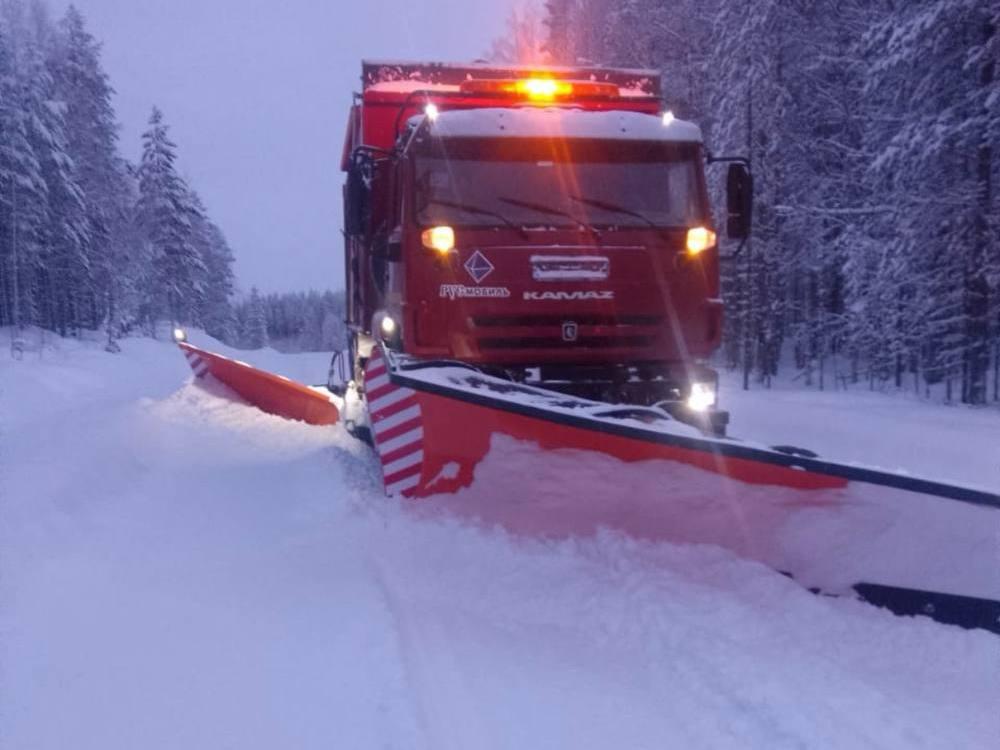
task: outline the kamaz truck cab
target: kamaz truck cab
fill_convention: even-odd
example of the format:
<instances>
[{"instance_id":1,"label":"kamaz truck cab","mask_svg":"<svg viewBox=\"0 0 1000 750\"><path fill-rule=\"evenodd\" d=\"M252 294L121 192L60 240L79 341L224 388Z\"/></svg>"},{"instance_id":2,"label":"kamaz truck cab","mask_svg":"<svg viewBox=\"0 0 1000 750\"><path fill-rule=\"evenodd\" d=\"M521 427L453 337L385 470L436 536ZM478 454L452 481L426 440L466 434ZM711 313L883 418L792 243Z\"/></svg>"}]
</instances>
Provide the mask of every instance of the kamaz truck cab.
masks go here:
<instances>
[{"instance_id":1,"label":"kamaz truck cab","mask_svg":"<svg viewBox=\"0 0 1000 750\"><path fill-rule=\"evenodd\" d=\"M531 68L365 62L362 91L352 108L343 157L348 318L355 378L376 340L417 360L457 361L515 381L605 402L661 406L675 415L721 434L727 416L716 408L716 375L705 363L721 342L722 309L719 286L719 252L704 179L705 153L699 128L663 110L657 74L650 71L571 68ZM732 190L748 192L738 172L729 175ZM739 235L740 216L730 223Z\"/></svg>"}]
</instances>

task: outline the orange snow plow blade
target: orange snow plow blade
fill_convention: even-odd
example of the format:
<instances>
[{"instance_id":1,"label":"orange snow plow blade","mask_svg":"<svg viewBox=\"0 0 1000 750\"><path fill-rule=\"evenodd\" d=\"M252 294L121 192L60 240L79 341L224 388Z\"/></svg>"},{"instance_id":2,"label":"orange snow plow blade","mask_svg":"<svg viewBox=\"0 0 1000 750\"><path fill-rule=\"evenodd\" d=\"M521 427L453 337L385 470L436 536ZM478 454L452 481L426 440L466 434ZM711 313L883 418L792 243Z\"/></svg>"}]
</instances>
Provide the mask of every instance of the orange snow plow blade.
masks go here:
<instances>
[{"instance_id":1,"label":"orange snow plow blade","mask_svg":"<svg viewBox=\"0 0 1000 750\"><path fill-rule=\"evenodd\" d=\"M367 363L364 383L366 408L387 494L411 498L435 498L448 509L518 533L564 536L610 528L641 539L687 544L713 544L774 568L818 593L856 597L906 615L927 614L943 622L1000 632L1000 569L997 565L996 535L1000 522L1000 495L991 491L824 459L811 452L789 446L770 447L736 439L709 436L649 407L604 404L495 378L456 362L425 362L376 347Z\"/></svg>"},{"instance_id":2,"label":"orange snow plow blade","mask_svg":"<svg viewBox=\"0 0 1000 750\"><path fill-rule=\"evenodd\" d=\"M268 413L314 425L332 425L339 421L339 409L326 396L319 392L282 376L257 369L243 362L206 351L185 342L178 342L179 346L197 378L202 378L209 374L244 398L247 402Z\"/></svg>"}]
</instances>

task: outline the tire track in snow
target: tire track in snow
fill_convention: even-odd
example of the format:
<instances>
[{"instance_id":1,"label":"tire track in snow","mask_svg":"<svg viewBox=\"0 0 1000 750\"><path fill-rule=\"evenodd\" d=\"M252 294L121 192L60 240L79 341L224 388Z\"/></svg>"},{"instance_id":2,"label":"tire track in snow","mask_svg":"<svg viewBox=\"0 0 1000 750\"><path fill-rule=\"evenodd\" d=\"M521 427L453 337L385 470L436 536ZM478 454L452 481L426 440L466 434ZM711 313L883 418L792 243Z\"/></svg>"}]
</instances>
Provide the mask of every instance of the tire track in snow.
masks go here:
<instances>
[{"instance_id":1,"label":"tire track in snow","mask_svg":"<svg viewBox=\"0 0 1000 750\"><path fill-rule=\"evenodd\" d=\"M396 592L391 573L383 562L369 556L368 562L393 626L414 709L425 738L425 747L435 750L489 750L495 746L490 732L474 718L478 714L475 702L471 699L471 685L467 677L467 669L456 657L439 616L429 616L413 611Z\"/></svg>"}]
</instances>

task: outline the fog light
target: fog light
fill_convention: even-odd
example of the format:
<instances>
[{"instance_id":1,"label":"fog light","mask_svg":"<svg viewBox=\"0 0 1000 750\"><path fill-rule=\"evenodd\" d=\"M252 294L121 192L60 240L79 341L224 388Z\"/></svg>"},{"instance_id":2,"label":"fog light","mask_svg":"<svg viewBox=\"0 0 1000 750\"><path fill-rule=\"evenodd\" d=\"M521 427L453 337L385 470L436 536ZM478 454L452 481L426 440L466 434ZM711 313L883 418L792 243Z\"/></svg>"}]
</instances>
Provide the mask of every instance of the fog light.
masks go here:
<instances>
[{"instance_id":1,"label":"fog light","mask_svg":"<svg viewBox=\"0 0 1000 750\"><path fill-rule=\"evenodd\" d=\"M380 330L384 339L390 339L395 335L397 328L395 320L387 315L388 316L383 317L380 323Z\"/></svg>"},{"instance_id":2,"label":"fog light","mask_svg":"<svg viewBox=\"0 0 1000 750\"><path fill-rule=\"evenodd\" d=\"M178 343L184 342L188 339L185 330L180 327L175 327L172 332L173 340Z\"/></svg>"},{"instance_id":3,"label":"fog light","mask_svg":"<svg viewBox=\"0 0 1000 750\"><path fill-rule=\"evenodd\" d=\"M715 405L716 401L716 393L712 383L693 382L691 386L691 390L687 400L687 406L694 411L701 412L705 412Z\"/></svg>"}]
</instances>

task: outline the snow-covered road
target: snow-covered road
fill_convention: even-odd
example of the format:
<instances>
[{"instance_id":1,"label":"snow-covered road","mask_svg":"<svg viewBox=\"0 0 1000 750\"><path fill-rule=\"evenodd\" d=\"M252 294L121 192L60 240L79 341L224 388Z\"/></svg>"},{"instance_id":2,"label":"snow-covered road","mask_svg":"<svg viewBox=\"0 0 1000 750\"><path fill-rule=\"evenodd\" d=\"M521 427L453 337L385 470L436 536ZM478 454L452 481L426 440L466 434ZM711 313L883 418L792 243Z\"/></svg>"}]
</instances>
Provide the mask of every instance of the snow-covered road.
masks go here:
<instances>
[{"instance_id":1,"label":"snow-covered road","mask_svg":"<svg viewBox=\"0 0 1000 750\"><path fill-rule=\"evenodd\" d=\"M375 459L339 428L317 428L281 421L191 384L183 359L167 344L132 339L118 357L73 343L0 366L0 748L22 749L293 748L993 748L1000 736L1000 638L915 619L898 618L856 602L814 597L786 578L713 547L644 543L607 532L555 542L477 527L424 505L417 512L382 497Z\"/></svg>"}]
</instances>

